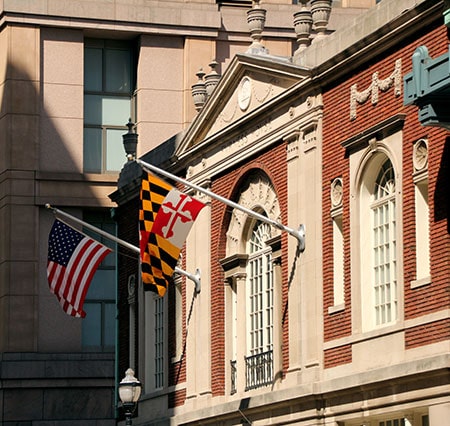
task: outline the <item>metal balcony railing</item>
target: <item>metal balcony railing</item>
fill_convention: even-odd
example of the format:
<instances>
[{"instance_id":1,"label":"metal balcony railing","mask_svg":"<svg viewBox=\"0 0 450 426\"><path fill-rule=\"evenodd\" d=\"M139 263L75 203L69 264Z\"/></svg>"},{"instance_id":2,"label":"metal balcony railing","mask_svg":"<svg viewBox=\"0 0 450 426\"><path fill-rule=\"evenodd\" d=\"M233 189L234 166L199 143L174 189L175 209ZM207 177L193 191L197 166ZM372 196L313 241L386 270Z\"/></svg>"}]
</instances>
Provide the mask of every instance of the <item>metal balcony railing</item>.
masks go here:
<instances>
[{"instance_id":1,"label":"metal balcony railing","mask_svg":"<svg viewBox=\"0 0 450 426\"><path fill-rule=\"evenodd\" d=\"M236 377L237 371L236 364L236 360L230 360L231 372L231 389L230 391L231 395L235 394L237 390L236 389Z\"/></svg>"},{"instance_id":2,"label":"metal balcony railing","mask_svg":"<svg viewBox=\"0 0 450 426\"><path fill-rule=\"evenodd\" d=\"M271 384L273 380L273 351L271 350L265 352L247 357L245 357L246 373L246 384L245 391L258 388Z\"/></svg>"}]
</instances>

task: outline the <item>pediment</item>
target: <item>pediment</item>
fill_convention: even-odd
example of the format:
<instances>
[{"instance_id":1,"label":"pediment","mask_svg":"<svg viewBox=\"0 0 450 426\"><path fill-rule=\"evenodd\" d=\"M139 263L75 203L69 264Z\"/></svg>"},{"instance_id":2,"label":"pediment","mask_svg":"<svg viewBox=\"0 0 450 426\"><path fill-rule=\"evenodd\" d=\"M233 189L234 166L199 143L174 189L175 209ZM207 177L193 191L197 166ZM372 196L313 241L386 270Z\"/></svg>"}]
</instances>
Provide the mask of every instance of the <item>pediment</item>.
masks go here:
<instances>
[{"instance_id":1,"label":"pediment","mask_svg":"<svg viewBox=\"0 0 450 426\"><path fill-rule=\"evenodd\" d=\"M221 133L233 131L236 126L240 127L257 114L264 114L264 109L269 108L270 104L282 98L283 94L308 76L308 70L297 66L285 59L271 57L267 55L255 56L242 54L235 56L208 100L203 107L186 132L176 154L179 157L197 145Z\"/></svg>"}]
</instances>

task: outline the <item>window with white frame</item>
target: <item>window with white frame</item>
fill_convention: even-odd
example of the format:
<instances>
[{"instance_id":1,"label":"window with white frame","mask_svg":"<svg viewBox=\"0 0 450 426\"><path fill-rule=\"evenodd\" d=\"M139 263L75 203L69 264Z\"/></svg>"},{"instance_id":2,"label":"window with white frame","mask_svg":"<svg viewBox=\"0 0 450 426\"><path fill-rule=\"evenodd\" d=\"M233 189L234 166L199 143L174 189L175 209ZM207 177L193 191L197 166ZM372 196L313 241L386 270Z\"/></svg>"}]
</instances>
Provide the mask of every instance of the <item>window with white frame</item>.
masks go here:
<instances>
[{"instance_id":1,"label":"window with white frame","mask_svg":"<svg viewBox=\"0 0 450 426\"><path fill-rule=\"evenodd\" d=\"M398 184L393 165L388 155L380 151L371 155L371 159L364 164L364 172L360 183L359 212L359 238L361 278L361 300L362 330L367 331L395 323L398 319L399 311L398 302L399 283L398 246L398 219L399 215L398 196Z\"/></svg>"},{"instance_id":2,"label":"window with white frame","mask_svg":"<svg viewBox=\"0 0 450 426\"><path fill-rule=\"evenodd\" d=\"M380 123L364 132L364 135L352 137L342 142L349 159L349 203L350 257L353 261L350 273L350 282L353 318L353 329L355 333L374 332L374 335L383 333L386 326L395 326L403 317L403 285L404 281L403 268L403 219L402 210L403 154L404 144L402 128L404 120L404 115L396 115L382 122L386 127L381 139L379 132Z\"/></svg>"},{"instance_id":3,"label":"window with white frame","mask_svg":"<svg viewBox=\"0 0 450 426\"><path fill-rule=\"evenodd\" d=\"M373 201L371 207L371 214L373 221L372 233L373 237L373 281L375 322L376 326L390 323L397 319L397 280L396 215L395 178L393 167L391 162L388 158L382 165L375 182L373 194Z\"/></svg>"},{"instance_id":4,"label":"window with white frame","mask_svg":"<svg viewBox=\"0 0 450 426\"><path fill-rule=\"evenodd\" d=\"M247 326L248 331L247 346L246 369L247 373L246 388L250 389L266 385L272 381L272 369L273 329L273 277L271 253L271 248L264 243L270 238L270 225L257 221L254 226L248 242L248 251L249 255L247 269L247 313L248 317Z\"/></svg>"},{"instance_id":5,"label":"window with white frame","mask_svg":"<svg viewBox=\"0 0 450 426\"><path fill-rule=\"evenodd\" d=\"M378 425L381 426L410 426L410 421L406 422L404 418L400 418L396 419L386 420L378 422Z\"/></svg>"},{"instance_id":6,"label":"window with white frame","mask_svg":"<svg viewBox=\"0 0 450 426\"><path fill-rule=\"evenodd\" d=\"M225 295L226 327L225 344L226 356L230 362L226 366L229 377L227 384L230 394L259 388L273 383L275 365L280 368L281 353L275 348L280 348L282 339L276 318L280 317L281 297L281 283L274 281L278 274L273 272L273 264L278 261L281 254L281 244L280 231L261 221L253 219L239 209L234 209L231 214L230 221L226 234L226 257L220 260L225 273L225 279L228 284ZM269 217L280 222L281 211L276 192L267 175L260 170L253 170L240 185L240 194L237 200L239 204Z\"/></svg>"},{"instance_id":7,"label":"window with white frame","mask_svg":"<svg viewBox=\"0 0 450 426\"><path fill-rule=\"evenodd\" d=\"M127 131L126 123L134 115L132 110L135 74L133 47L129 42L117 40L86 39L84 50L84 133L83 166L85 172L94 173L118 172L125 162L125 155L121 136Z\"/></svg>"}]
</instances>

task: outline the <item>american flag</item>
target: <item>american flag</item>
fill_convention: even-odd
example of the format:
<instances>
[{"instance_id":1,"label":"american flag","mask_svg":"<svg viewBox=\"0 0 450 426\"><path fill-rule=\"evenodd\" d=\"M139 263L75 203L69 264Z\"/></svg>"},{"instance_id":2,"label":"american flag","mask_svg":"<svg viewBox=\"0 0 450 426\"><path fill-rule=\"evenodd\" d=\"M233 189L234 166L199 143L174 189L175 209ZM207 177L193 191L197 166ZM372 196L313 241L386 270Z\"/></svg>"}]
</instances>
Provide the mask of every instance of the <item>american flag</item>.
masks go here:
<instances>
[{"instance_id":1,"label":"american flag","mask_svg":"<svg viewBox=\"0 0 450 426\"><path fill-rule=\"evenodd\" d=\"M103 245L84 235L62 222L56 219L49 236L48 251L47 274L50 291L56 295L64 311L71 316L84 318L86 314L83 310L84 301L91 281L100 263L111 250Z\"/></svg>"}]
</instances>

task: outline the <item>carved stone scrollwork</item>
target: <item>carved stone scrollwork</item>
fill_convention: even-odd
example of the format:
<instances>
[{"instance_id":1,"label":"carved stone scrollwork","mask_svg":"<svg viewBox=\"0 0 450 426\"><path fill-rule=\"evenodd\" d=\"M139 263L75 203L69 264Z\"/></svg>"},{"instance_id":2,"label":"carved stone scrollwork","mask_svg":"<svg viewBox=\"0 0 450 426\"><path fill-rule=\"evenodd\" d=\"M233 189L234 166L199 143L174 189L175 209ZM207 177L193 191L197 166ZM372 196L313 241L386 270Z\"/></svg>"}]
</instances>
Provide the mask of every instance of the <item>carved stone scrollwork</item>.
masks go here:
<instances>
[{"instance_id":1,"label":"carved stone scrollwork","mask_svg":"<svg viewBox=\"0 0 450 426\"><path fill-rule=\"evenodd\" d=\"M372 75L372 81L368 88L362 91L357 91L357 85L355 84L351 86L350 101L350 119L352 120L356 119L357 113L356 114L357 104L364 104L369 98L370 95L372 105L378 104L379 95L379 91L385 92L394 86L394 95L397 97L401 95L402 76L401 71L401 58L395 61L395 67L390 76L384 79L380 80L378 76L378 72L374 72Z\"/></svg>"},{"instance_id":2,"label":"carved stone scrollwork","mask_svg":"<svg viewBox=\"0 0 450 426\"><path fill-rule=\"evenodd\" d=\"M252 209L256 207L263 209L272 220L280 221L281 215L281 211L276 193L269 179L263 174L258 173L251 177L242 191L238 201L239 204L247 208ZM227 234L227 257L235 253L239 253L242 249L241 245L243 240L243 235L248 215L240 210L234 208Z\"/></svg>"}]
</instances>

